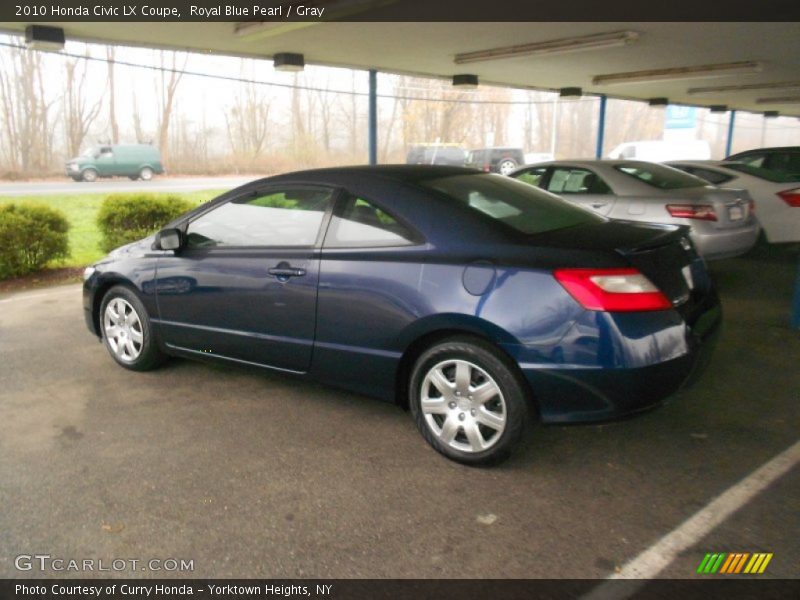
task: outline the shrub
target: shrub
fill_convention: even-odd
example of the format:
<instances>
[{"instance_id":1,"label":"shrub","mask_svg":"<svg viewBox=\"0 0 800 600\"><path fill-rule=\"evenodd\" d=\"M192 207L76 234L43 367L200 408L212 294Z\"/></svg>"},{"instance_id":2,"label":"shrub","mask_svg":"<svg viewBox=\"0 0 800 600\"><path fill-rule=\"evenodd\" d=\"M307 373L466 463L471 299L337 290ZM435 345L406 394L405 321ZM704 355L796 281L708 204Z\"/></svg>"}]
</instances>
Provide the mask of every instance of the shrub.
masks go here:
<instances>
[{"instance_id":1,"label":"shrub","mask_svg":"<svg viewBox=\"0 0 800 600\"><path fill-rule=\"evenodd\" d=\"M98 213L97 221L102 237L101 246L102 250L108 252L118 247L145 237L157 231L169 222L194 207L188 202L177 196L140 193L141 194L116 194L108 196L103 202Z\"/></svg>"},{"instance_id":2,"label":"shrub","mask_svg":"<svg viewBox=\"0 0 800 600\"><path fill-rule=\"evenodd\" d=\"M58 211L45 206L33 204L18 205L12 204L0 205L0 279L17 276L41 269L50 261L65 258L69 255L67 234L69 227L66 217Z\"/></svg>"}]
</instances>

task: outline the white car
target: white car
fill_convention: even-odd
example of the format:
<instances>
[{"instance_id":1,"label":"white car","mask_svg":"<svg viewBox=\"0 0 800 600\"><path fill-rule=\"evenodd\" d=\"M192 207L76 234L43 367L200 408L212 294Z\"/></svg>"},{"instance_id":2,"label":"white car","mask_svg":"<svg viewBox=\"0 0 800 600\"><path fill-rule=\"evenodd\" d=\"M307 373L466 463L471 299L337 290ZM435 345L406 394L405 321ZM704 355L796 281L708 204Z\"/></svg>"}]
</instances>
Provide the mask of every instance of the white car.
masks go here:
<instances>
[{"instance_id":1,"label":"white car","mask_svg":"<svg viewBox=\"0 0 800 600\"><path fill-rule=\"evenodd\" d=\"M768 242L775 243L796 242L800 241L800 177L735 162L724 161L672 161L666 164L704 179L719 187L746 189L755 202L757 217L761 224Z\"/></svg>"}]
</instances>

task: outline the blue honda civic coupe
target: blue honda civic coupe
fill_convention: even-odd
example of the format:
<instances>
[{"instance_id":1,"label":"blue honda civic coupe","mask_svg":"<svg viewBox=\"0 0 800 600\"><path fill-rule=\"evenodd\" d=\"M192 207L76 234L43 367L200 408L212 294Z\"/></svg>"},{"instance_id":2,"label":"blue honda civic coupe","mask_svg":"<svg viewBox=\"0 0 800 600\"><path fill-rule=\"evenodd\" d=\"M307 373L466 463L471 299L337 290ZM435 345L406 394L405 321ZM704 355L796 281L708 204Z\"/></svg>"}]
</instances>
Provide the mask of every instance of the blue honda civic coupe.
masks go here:
<instances>
[{"instance_id":1,"label":"blue honda civic coupe","mask_svg":"<svg viewBox=\"0 0 800 600\"><path fill-rule=\"evenodd\" d=\"M652 407L681 387L705 365L722 318L719 301L705 267L683 227L607 220L526 183L466 168L437 166L383 166L322 169L263 178L231 191L180 217L155 235L118 249L86 270L83 294L86 323L121 367L141 371L157 367L168 355L213 360L287 372L395 402L409 409L424 439L441 454L466 464L491 464L506 458L520 440L531 414L548 423L608 420Z\"/></svg>"}]
</instances>

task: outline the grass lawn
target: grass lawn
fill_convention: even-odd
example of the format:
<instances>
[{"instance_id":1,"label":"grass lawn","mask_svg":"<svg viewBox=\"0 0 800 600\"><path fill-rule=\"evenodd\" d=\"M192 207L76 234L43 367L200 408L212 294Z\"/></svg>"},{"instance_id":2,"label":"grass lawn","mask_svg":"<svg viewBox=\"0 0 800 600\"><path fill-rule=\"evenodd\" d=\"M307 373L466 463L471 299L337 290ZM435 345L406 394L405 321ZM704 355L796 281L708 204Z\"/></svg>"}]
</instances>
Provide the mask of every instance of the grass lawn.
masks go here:
<instances>
[{"instance_id":1,"label":"grass lawn","mask_svg":"<svg viewBox=\"0 0 800 600\"><path fill-rule=\"evenodd\" d=\"M29 204L41 204L61 211L70 222L69 239L70 255L66 260L53 263L51 267L78 267L87 265L102 257L105 253L100 250L99 245L101 236L95 220L102 202L109 194L63 194L59 195L48 195L13 197L0 197L0 203ZM221 194L225 190L207 190L182 193L169 192L169 195L182 197L194 205L207 201Z\"/></svg>"}]
</instances>

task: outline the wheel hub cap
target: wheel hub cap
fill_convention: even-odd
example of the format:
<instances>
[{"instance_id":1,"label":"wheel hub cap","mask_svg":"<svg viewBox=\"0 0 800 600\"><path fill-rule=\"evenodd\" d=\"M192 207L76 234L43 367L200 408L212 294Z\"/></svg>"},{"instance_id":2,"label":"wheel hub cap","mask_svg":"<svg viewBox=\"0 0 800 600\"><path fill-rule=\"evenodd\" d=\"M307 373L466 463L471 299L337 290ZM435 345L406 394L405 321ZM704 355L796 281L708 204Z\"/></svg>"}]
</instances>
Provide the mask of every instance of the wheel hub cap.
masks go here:
<instances>
[{"instance_id":1,"label":"wheel hub cap","mask_svg":"<svg viewBox=\"0 0 800 600\"><path fill-rule=\"evenodd\" d=\"M470 453L485 451L497 443L506 426L506 404L499 386L485 370L469 361L452 359L438 363L429 370L422 382L420 393L420 403L426 424L431 432L443 443L455 449Z\"/></svg>"}]
</instances>

